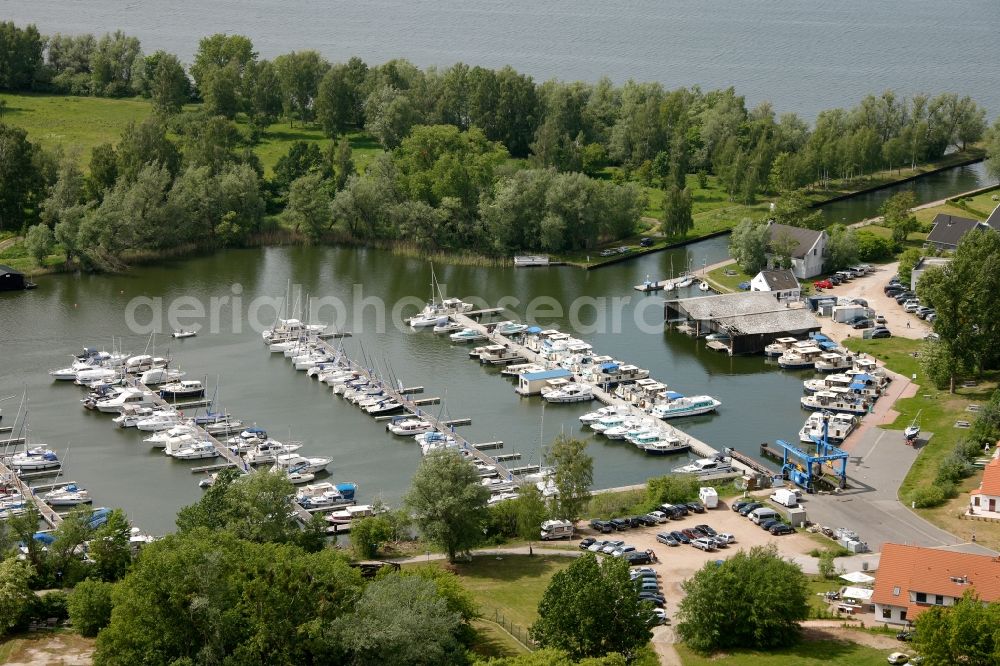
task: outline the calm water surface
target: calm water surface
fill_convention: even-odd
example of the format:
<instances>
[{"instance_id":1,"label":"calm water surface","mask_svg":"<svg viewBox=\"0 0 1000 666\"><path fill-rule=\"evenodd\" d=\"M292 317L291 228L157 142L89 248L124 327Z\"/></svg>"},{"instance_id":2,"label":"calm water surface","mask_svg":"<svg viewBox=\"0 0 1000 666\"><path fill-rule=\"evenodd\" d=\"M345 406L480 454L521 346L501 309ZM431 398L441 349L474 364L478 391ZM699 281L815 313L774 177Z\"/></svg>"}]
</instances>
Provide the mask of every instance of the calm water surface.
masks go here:
<instances>
[{"instance_id":1,"label":"calm water surface","mask_svg":"<svg viewBox=\"0 0 1000 666\"><path fill-rule=\"evenodd\" d=\"M147 52L165 48L189 63L201 36L217 32L248 34L262 55L269 58L292 50L312 48L337 61L357 55L374 64L402 56L422 66L460 62L491 67L510 65L539 79L594 80L606 74L619 83L629 80L660 81L669 87L699 85L707 89L734 86L752 103L770 99L780 111L794 111L811 118L821 109L852 105L866 94L892 88L903 94L949 91L972 95L994 115L1000 112L995 26L1000 22L1000 4L993 0L863 0L775 2L771 0L586 0L538 2L527 0L313 0L0 0L0 15L21 23L35 22L43 32L103 32L119 28L140 37Z\"/></svg>"},{"instance_id":2,"label":"calm water surface","mask_svg":"<svg viewBox=\"0 0 1000 666\"><path fill-rule=\"evenodd\" d=\"M256 296L282 298L290 281L314 296L334 296L349 302L355 284L363 284L364 294L394 302L406 296L426 299L431 268L423 261L397 258L379 251L332 248L271 248L260 250L235 250L133 271L123 276L50 276L33 292L0 295L0 397L27 389L32 439L68 453L65 476L88 486L99 504L123 506L145 529L169 531L176 509L200 497L191 463L176 462L145 446L136 430L115 429L108 416L83 410L79 387L49 380L47 369L67 365L68 356L86 344L110 346L112 336L124 336L126 349L140 354L148 339L129 332L123 312L135 296L174 298L190 295L207 304L212 297L231 295L234 282L242 285L245 304ZM637 321L662 329L661 298L641 296L631 288L647 276L667 277L671 266L700 265L726 258L726 239L719 238L592 272L563 268L517 270L445 266L436 271L450 294L481 297L492 303L508 295L526 302L542 294L566 305L579 297L630 297L622 308L622 332L582 333L600 351L650 369L655 377L686 394L709 393L724 402L719 414L678 422L683 429L717 447L734 446L753 455L760 442L795 436L805 417L798 407L802 376L767 367L761 358L730 358L705 349L703 343L675 333L643 333ZM358 481L364 501L381 495L387 502L397 503L421 457L415 443L388 435L383 427L295 369L281 356L268 354L256 331L233 332L229 326L221 332L179 341L160 336L155 352L172 354L177 366L220 387L219 403L235 415L266 428L275 438L305 441L307 453L333 457L333 479ZM590 438L597 486L608 487L639 482L682 463L678 457L651 458L622 442L612 443L581 429L576 417L596 405L547 406L543 411L539 398L518 398L509 380L467 358L467 349L431 334L376 330L374 309L367 309L359 321L348 316L347 327L359 333L344 344L350 354L365 353L406 384L426 386L426 395L445 397L444 413L454 418L471 417L474 423L463 430L473 441L505 441L504 452L520 451L526 461L538 461L540 445L562 432ZM566 316L539 321L568 330ZM14 417L16 399L3 403L6 421ZM524 304L512 309L522 315Z\"/></svg>"}]
</instances>

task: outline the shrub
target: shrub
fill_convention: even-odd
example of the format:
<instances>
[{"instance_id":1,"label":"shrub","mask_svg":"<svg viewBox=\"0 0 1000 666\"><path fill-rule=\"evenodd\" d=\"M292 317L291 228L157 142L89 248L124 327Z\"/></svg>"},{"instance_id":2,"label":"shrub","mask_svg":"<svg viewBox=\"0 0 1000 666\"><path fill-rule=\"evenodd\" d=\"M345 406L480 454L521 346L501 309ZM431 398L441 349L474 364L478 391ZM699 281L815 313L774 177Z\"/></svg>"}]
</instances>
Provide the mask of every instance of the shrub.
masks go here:
<instances>
[{"instance_id":1,"label":"shrub","mask_svg":"<svg viewBox=\"0 0 1000 666\"><path fill-rule=\"evenodd\" d=\"M948 482L942 483L938 481L935 485L919 487L911 493L909 499L916 508L931 508L939 506L945 502L949 495L954 494L954 484Z\"/></svg>"},{"instance_id":2,"label":"shrub","mask_svg":"<svg viewBox=\"0 0 1000 666\"><path fill-rule=\"evenodd\" d=\"M973 469L969 462L957 451L953 451L940 462L936 478L936 484L949 483L954 484L972 474Z\"/></svg>"},{"instance_id":3,"label":"shrub","mask_svg":"<svg viewBox=\"0 0 1000 666\"><path fill-rule=\"evenodd\" d=\"M74 626L81 635L88 637L95 636L102 629L110 623L112 607L111 593L115 584L94 580L85 580L78 584L71 593L68 600L68 606L69 616Z\"/></svg>"},{"instance_id":4,"label":"shrub","mask_svg":"<svg viewBox=\"0 0 1000 666\"><path fill-rule=\"evenodd\" d=\"M669 474L667 475L648 479L646 497L648 504L655 505L666 503L682 503L697 499L701 483L698 478L693 475Z\"/></svg>"}]
</instances>

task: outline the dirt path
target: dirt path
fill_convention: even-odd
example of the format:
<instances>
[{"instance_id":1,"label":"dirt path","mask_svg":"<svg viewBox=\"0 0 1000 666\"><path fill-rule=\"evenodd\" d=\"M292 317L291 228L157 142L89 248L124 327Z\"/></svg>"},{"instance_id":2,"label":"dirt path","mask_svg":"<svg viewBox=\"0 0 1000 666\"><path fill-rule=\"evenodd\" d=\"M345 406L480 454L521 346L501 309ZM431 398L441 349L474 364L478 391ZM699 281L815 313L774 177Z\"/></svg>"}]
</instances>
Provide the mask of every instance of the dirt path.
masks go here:
<instances>
[{"instance_id":1,"label":"dirt path","mask_svg":"<svg viewBox=\"0 0 1000 666\"><path fill-rule=\"evenodd\" d=\"M18 641L5 666L88 666L93 663L94 641L69 632L50 633L46 632L37 632L25 638L14 639Z\"/></svg>"},{"instance_id":2,"label":"dirt path","mask_svg":"<svg viewBox=\"0 0 1000 666\"><path fill-rule=\"evenodd\" d=\"M0 242L0 252L4 251L15 244L23 240L21 237L14 237L1 241Z\"/></svg>"},{"instance_id":3,"label":"dirt path","mask_svg":"<svg viewBox=\"0 0 1000 666\"><path fill-rule=\"evenodd\" d=\"M892 650L899 649L900 643L892 636L867 632L861 629L843 628L843 621L813 620L803 622L803 637L807 640L843 640L878 649Z\"/></svg>"}]
</instances>

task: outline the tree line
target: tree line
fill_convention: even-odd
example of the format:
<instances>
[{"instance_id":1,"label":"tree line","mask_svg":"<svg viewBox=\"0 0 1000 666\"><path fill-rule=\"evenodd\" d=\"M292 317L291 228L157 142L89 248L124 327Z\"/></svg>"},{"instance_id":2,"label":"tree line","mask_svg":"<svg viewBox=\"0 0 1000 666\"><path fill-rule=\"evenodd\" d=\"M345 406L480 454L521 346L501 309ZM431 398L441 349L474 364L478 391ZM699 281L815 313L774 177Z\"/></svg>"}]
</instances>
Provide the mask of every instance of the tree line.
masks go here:
<instances>
[{"instance_id":1,"label":"tree line","mask_svg":"<svg viewBox=\"0 0 1000 666\"><path fill-rule=\"evenodd\" d=\"M312 239L324 238L339 224L337 233L361 240L402 240L433 249L468 249L491 255L537 248L556 252L587 249L634 233L647 199L631 181L663 189L663 230L681 236L692 227L692 190L714 175L733 202L752 203L763 193L786 195L801 188L940 158L951 147L963 148L986 135L985 111L970 98L947 93L900 98L890 91L866 97L855 108L821 111L812 127L793 113L778 114L767 101L751 109L733 89L703 91L697 87L666 90L661 84L630 81L618 86L605 78L595 83L548 81L539 83L509 67L494 70L465 64L421 69L399 58L373 67L358 58L332 64L314 50L294 51L269 60L260 58L249 37L218 34L203 38L190 65L161 50L145 55L138 40L119 32L102 35L40 35L35 27L0 23L0 89L150 98L162 124L209 156L210 161L254 163L246 155L276 120L319 125L337 148L324 156L314 144L294 145L287 159L292 168L259 186L269 213L288 209L289 220ZM13 228L38 221L35 205L53 184L56 170L50 165L33 183L19 182L0 210L0 228ZM369 133L388 152L359 174L342 143L347 132ZM221 210L240 219L209 235L214 242L238 242L261 221L243 211ZM170 155L147 153L138 158L171 171ZM11 171L0 165L0 178L21 171L26 153ZM197 112L179 113L188 102L200 102ZM432 158L413 159L418 150L427 150ZM16 216L20 204L28 217Z\"/></svg>"}]
</instances>

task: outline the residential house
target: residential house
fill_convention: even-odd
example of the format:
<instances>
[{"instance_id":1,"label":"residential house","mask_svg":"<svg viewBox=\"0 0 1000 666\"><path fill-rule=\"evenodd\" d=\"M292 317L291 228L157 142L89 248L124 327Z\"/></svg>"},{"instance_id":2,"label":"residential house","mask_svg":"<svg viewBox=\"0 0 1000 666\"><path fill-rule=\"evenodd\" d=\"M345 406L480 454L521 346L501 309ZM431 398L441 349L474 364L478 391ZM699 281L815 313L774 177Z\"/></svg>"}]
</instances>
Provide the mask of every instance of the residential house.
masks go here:
<instances>
[{"instance_id":1,"label":"residential house","mask_svg":"<svg viewBox=\"0 0 1000 666\"><path fill-rule=\"evenodd\" d=\"M872 600L877 621L892 624L911 624L921 612L933 606L952 606L966 591L973 590L983 602L1000 601L1000 557L898 544L885 543L882 550Z\"/></svg>"},{"instance_id":2,"label":"residential house","mask_svg":"<svg viewBox=\"0 0 1000 666\"><path fill-rule=\"evenodd\" d=\"M980 515L1000 519L1000 458L994 457L992 461L985 466L983 478L978 489L972 489L969 513L973 515Z\"/></svg>"},{"instance_id":3,"label":"residential house","mask_svg":"<svg viewBox=\"0 0 1000 666\"><path fill-rule=\"evenodd\" d=\"M910 288L914 291L921 275L927 270L933 268L943 268L951 261L951 257L921 257L921 259L916 263L911 271Z\"/></svg>"},{"instance_id":4,"label":"residential house","mask_svg":"<svg viewBox=\"0 0 1000 666\"><path fill-rule=\"evenodd\" d=\"M823 264L826 252L826 244L828 237L825 231L819 231L770 222L768 226L770 244L772 252L768 254L768 265L772 268L777 265L777 257L773 250L777 247L784 247L790 249L791 269L796 278L802 280L809 279L823 272Z\"/></svg>"},{"instance_id":5,"label":"residential house","mask_svg":"<svg viewBox=\"0 0 1000 666\"><path fill-rule=\"evenodd\" d=\"M941 251L953 251L965 235L981 226L985 227L978 220L939 213L935 217L932 222L932 229L926 240L927 245L932 246Z\"/></svg>"},{"instance_id":6,"label":"residential house","mask_svg":"<svg viewBox=\"0 0 1000 666\"><path fill-rule=\"evenodd\" d=\"M800 284L791 269L782 269L780 270L761 270L751 281L751 291L770 292L779 302L794 301L800 300L801 294Z\"/></svg>"}]
</instances>

